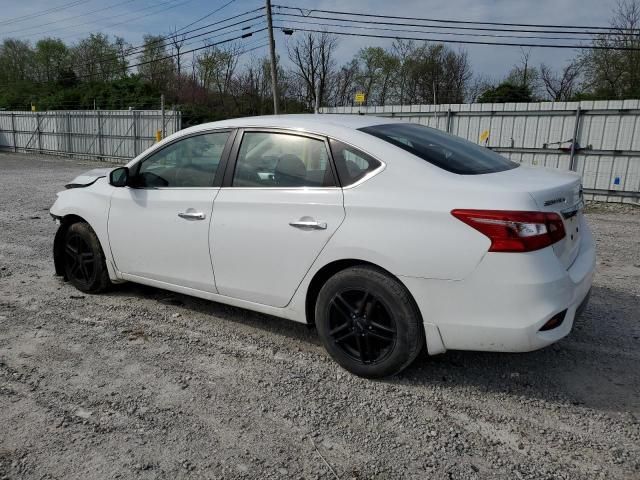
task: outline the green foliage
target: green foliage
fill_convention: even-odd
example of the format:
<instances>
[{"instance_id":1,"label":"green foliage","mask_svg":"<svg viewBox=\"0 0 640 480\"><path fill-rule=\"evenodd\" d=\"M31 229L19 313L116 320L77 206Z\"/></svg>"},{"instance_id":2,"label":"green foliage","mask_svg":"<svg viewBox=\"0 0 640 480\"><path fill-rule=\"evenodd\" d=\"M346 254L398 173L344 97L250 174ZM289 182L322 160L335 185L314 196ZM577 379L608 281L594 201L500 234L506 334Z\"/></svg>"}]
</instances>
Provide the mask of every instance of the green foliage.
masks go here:
<instances>
[{"instance_id":1,"label":"green foliage","mask_svg":"<svg viewBox=\"0 0 640 480\"><path fill-rule=\"evenodd\" d=\"M532 97L531 92L528 87L525 86L515 85L509 82L504 82L493 88L491 88L482 93L478 99L478 103L496 103L519 102L532 102Z\"/></svg>"},{"instance_id":2,"label":"green foliage","mask_svg":"<svg viewBox=\"0 0 640 480\"><path fill-rule=\"evenodd\" d=\"M160 92L136 76L106 82L80 82L63 88L57 83L42 83L30 81L17 82L0 88L0 107L9 110L17 110L30 109L32 102L38 110L67 109L93 109L95 100L96 107L103 109L126 109L130 107L138 109L159 107Z\"/></svg>"}]
</instances>

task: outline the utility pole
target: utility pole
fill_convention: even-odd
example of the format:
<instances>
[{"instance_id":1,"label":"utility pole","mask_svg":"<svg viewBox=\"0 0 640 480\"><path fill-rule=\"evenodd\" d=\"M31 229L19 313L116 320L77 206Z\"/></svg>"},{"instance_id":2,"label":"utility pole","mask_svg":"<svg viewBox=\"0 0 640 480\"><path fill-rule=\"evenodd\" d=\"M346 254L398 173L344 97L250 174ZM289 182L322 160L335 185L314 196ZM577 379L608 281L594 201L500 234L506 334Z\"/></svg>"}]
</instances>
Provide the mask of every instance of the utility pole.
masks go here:
<instances>
[{"instance_id":1,"label":"utility pole","mask_svg":"<svg viewBox=\"0 0 640 480\"><path fill-rule=\"evenodd\" d=\"M270 54L271 72L272 94L273 98L274 114L279 114L279 110L277 76L277 70L275 48L275 43L273 31L272 19L271 2L270 0L266 0L266 9L269 40Z\"/></svg>"},{"instance_id":2,"label":"utility pole","mask_svg":"<svg viewBox=\"0 0 640 480\"><path fill-rule=\"evenodd\" d=\"M161 94L161 120L162 124L161 129L162 138L164 139L166 135L165 126L165 98L164 94Z\"/></svg>"}]
</instances>

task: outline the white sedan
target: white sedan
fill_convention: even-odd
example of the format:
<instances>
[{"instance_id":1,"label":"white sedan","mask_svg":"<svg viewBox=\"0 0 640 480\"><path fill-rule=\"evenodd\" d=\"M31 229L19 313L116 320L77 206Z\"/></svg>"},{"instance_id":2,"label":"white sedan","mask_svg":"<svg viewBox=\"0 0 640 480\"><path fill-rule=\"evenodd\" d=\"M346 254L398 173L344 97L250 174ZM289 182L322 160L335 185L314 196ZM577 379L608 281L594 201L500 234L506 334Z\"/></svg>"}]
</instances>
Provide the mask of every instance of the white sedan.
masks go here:
<instances>
[{"instance_id":1,"label":"white sedan","mask_svg":"<svg viewBox=\"0 0 640 480\"><path fill-rule=\"evenodd\" d=\"M58 197L50 212L60 225L54 244L55 271L83 292L100 293L115 283L131 281L315 325L327 352L343 367L360 376L381 377L398 373L416 358L424 347L430 356L450 349L523 352L540 348L567 336L590 291L595 265L595 243L584 217L580 178L575 174L521 166L483 147L417 124L376 117L327 115L287 115L237 119L205 124L183 130L154 145L122 168L93 170L75 179Z\"/></svg>"}]
</instances>

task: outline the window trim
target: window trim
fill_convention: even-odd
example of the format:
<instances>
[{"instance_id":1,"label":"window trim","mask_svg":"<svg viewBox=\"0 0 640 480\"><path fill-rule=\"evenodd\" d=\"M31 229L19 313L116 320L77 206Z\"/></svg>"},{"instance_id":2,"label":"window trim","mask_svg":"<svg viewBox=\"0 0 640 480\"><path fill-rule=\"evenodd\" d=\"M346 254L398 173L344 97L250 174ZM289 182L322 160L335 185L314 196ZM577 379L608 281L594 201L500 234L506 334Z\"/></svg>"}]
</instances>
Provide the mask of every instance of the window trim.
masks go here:
<instances>
[{"instance_id":1,"label":"window trim","mask_svg":"<svg viewBox=\"0 0 640 480\"><path fill-rule=\"evenodd\" d=\"M273 127L242 127L238 128L225 170L221 188L225 189L244 190L317 190L338 189L342 189L334 162L327 136L292 129ZM334 181L334 186L311 186L289 187L267 186L255 187L233 186L233 179L238 161L241 144L244 137L245 133L265 133L282 134L323 141L327 154L329 167L331 171Z\"/></svg>"},{"instance_id":2,"label":"window trim","mask_svg":"<svg viewBox=\"0 0 640 480\"><path fill-rule=\"evenodd\" d=\"M229 155L233 146L237 132L236 128L223 127L215 129L203 130L182 135L148 153L128 168L132 172L133 176L137 175L143 162L144 162L154 155L171 146L178 142L190 138L209 134L222 133L229 133L221 155L220 160L212 185L196 187L143 187L126 187L138 190L190 190L219 189L222 185L224 173L229 160Z\"/></svg>"}]
</instances>

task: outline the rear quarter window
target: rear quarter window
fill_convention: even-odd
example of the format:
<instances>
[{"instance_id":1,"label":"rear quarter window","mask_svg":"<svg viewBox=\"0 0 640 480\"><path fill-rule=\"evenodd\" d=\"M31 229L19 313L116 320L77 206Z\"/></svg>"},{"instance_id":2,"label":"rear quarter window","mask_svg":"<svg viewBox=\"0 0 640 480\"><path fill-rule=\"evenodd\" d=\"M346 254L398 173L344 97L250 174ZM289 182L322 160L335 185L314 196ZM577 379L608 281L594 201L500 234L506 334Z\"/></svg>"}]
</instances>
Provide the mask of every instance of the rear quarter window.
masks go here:
<instances>
[{"instance_id":1,"label":"rear quarter window","mask_svg":"<svg viewBox=\"0 0 640 480\"><path fill-rule=\"evenodd\" d=\"M363 178L369 173L377 169L381 164L381 162L361 151L340 141L334 139L330 139L330 146L340 181L342 186L345 187L354 184Z\"/></svg>"},{"instance_id":2,"label":"rear quarter window","mask_svg":"<svg viewBox=\"0 0 640 480\"><path fill-rule=\"evenodd\" d=\"M390 143L438 167L450 172L463 175L485 174L499 172L515 168L520 165L490 150L463 139L422 125L405 123L395 123L371 126L359 129L360 130Z\"/></svg>"}]
</instances>

